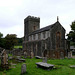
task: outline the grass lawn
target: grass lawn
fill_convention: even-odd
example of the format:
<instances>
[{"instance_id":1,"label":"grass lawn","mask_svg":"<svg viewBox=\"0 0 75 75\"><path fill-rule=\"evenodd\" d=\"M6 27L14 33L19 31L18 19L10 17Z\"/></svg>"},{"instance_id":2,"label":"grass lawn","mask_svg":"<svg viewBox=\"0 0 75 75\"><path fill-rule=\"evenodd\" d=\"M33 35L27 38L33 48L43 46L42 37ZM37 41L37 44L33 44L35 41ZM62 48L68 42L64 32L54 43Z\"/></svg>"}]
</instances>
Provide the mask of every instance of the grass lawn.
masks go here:
<instances>
[{"instance_id":1,"label":"grass lawn","mask_svg":"<svg viewBox=\"0 0 75 75\"><path fill-rule=\"evenodd\" d=\"M14 46L15 49L20 48L22 48L22 46Z\"/></svg>"},{"instance_id":2,"label":"grass lawn","mask_svg":"<svg viewBox=\"0 0 75 75\"><path fill-rule=\"evenodd\" d=\"M46 70L39 68L37 68L35 63L37 62L41 62L42 60L43 59L38 59L32 58L34 59L28 59L27 57L26 61L27 69L27 73L23 75L75 75L75 69L73 68L68 67L71 65L75 65L75 59L59 59L51 60L53 59L49 60L48 59L48 63L55 65L57 68L58 69ZM7 71L6 70L2 71L4 72L0 71L0 75L20 75L21 71L21 65L24 63L18 63L18 64L14 66L17 68L12 68Z\"/></svg>"}]
</instances>

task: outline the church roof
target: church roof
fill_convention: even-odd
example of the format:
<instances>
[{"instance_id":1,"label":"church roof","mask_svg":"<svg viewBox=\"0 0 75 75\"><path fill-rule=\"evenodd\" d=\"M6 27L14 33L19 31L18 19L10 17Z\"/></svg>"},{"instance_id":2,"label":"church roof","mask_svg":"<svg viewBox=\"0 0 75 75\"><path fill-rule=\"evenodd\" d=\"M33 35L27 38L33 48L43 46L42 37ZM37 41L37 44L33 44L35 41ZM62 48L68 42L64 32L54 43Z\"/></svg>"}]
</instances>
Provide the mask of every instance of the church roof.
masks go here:
<instances>
[{"instance_id":1,"label":"church roof","mask_svg":"<svg viewBox=\"0 0 75 75\"><path fill-rule=\"evenodd\" d=\"M58 21L53 24L45 27L32 32L32 33L28 35L31 35L39 33L50 30L52 27L58 23L60 24Z\"/></svg>"}]
</instances>

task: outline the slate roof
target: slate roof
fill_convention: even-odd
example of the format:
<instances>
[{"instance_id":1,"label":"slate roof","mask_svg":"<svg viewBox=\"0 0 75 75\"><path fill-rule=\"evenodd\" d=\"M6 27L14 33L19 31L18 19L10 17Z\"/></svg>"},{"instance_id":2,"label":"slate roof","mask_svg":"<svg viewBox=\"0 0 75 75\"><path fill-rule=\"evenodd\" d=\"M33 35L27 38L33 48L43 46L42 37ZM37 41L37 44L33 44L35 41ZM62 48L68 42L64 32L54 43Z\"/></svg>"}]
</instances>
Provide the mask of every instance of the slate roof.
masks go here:
<instances>
[{"instance_id":1,"label":"slate roof","mask_svg":"<svg viewBox=\"0 0 75 75\"><path fill-rule=\"evenodd\" d=\"M36 34L42 32L50 30L57 22L53 24L45 27L32 32L32 33L28 35L31 35Z\"/></svg>"}]
</instances>

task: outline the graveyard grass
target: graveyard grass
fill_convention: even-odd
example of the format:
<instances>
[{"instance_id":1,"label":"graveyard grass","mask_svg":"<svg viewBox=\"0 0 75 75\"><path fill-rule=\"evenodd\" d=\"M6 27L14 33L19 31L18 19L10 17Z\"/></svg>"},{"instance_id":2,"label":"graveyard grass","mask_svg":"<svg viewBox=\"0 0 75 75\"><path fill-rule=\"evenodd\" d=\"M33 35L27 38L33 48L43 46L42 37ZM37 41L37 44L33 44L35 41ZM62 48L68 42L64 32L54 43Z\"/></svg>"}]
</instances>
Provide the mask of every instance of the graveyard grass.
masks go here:
<instances>
[{"instance_id":1,"label":"graveyard grass","mask_svg":"<svg viewBox=\"0 0 75 75\"><path fill-rule=\"evenodd\" d=\"M36 64L34 63L39 62L43 61L41 60L43 59L37 59L33 58L31 59L27 58L26 61L27 70L26 74L22 74L25 75L75 75L75 68L71 68L68 66L73 65L75 65L75 59L56 59L54 60L50 59L49 58L48 63L53 64L54 64L57 69L48 70L40 69L42 68L37 68ZM17 63L19 64L15 65L14 64L15 68L12 68L6 71L7 70L1 71L0 70L0 75L20 75L21 73L21 65L24 63Z\"/></svg>"},{"instance_id":2,"label":"graveyard grass","mask_svg":"<svg viewBox=\"0 0 75 75\"><path fill-rule=\"evenodd\" d=\"M14 46L15 49L20 48L22 48L22 46Z\"/></svg>"}]
</instances>

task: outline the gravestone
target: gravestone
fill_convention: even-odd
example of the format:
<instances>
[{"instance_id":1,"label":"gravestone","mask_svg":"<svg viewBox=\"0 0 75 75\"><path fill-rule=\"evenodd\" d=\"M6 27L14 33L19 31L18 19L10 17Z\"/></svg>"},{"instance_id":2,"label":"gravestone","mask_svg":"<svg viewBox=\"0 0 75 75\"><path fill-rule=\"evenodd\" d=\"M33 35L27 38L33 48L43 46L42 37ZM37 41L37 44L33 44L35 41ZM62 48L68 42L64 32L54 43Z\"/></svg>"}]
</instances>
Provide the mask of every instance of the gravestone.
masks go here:
<instances>
[{"instance_id":1,"label":"gravestone","mask_svg":"<svg viewBox=\"0 0 75 75\"><path fill-rule=\"evenodd\" d=\"M26 72L26 64L22 64L21 69L21 74L27 73Z\"/></svg>"},{"instance_id":2,"label":"gravestone","mask_svg":"<svg viewBox=\"0 0 75 75\"><path fill-rule=\"evenodd\" d=\"M34 56L33 52L31 50L31 58L35 57Z\"/></svg>"},{"instance_id":3,"label":"gravestone","mask_svg":"<svg viewBox=\"0 0 75 75\"><path fill-rule=\"evenodd\" d=\"M64 59L64 53L62 51L60 54L60 59Z\"/></svg>"},{"instance_id":4,"label":"gravestone","mask_svg":"<svg viewBox=\"0 0 75 75\"><path fill-rule=\"evenodd\" d=\"M48 70L53 69L54 65L46 63L40 62L36 63L37 67L40 68L47 69Z\"/></svg>"},{"instance_id":5,"label":"gravestone","mask_svg":"<svg viewBox=\"0 0 75 75\"><path fill-rule=\"evenodd\" d=\"M75 68L75 65L70 65L70 68Z\"/></svg>"},{"instance_id":6,"label":"gravestone","mask_svg":"<svg viewBox=\"0 0 75 75\"><path fill-rule=\"evenodd\" d=\"M47 63L47 57L43 57L42 60L43 58L42 62Z\"/></svg>"},{"instance_id":7,"label":"gravestone","mask_svg":"<svg viewBox=\"0 0 75 75\"><path fill-rule=\"evenodd\" d=\"M6 49L4 49L1 54L1 66L2 68L6 69L10 68L8 66L8 56L5 50Z\"/></svg>"},{"instance_id":8,"label":"gravestone","mask_svg":"<svg viewBox=\"0 0 75 75\"><path fill-rule=\"evenodd\" d=\"M72 58L72 51L71 51L69 52L68 53L68 58Z\"/></svg>"},{"instance_id":9,"label":"gravestone","mask_svg":"<svg viewBox=\"0 0 75 75\"><path fill-rule=\"evenodd\" d=\"M35 56L36 59L41 59L43 58L39 56Z\"/></svg>"},{"instance_id":10,"label":"gravestone","mask_svg":"<svg viewBox=\"0 0 75 75\"><path fill-rule=\"evenodd\" d=\"M24 58L27 58L27 52L25 50L24 54Z\"/></svg>"}]
</instances>

